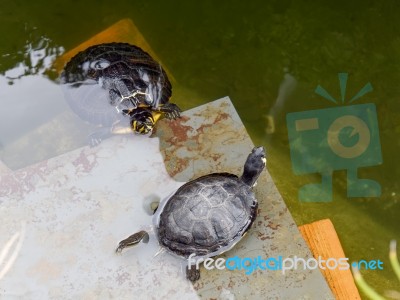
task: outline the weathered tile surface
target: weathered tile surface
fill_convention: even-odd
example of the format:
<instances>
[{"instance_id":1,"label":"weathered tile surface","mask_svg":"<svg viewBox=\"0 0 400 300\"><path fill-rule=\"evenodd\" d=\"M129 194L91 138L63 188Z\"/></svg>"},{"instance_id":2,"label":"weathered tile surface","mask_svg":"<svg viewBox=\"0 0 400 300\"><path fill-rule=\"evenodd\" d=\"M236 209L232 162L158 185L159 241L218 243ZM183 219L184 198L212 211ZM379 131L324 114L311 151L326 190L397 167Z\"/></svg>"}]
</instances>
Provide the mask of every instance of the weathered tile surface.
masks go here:
<instances>
[{"instance_id":1,"label":"weathered tile surface","mask_svg":"<svg viewBox=\"0 0 400 300\"><path fill-rule=\"evenodd\" d=\"M250 299L332 299L330 291L318 270L309 271L297 270L288 272L284 275L278 271L256 271L251 275L245 275L243 271L223 271L202 269L202 279L193 286L185 280L180 261L165 252L154 257L159 248L153 234L148 245L143 244L120 255L115 255L114 250L119 240L141 229L152 230L152 218L146 213L145 204L152 198L165 198L184 182L207 173L223 171L240 174L246 157L253 145L229 99L225 98L185 112L180 120L173 122L167 120L159 122L156 134L152 138L132 136L110 138L95 148L84 147L65 154L17 171L2 173L0 183L0 251L10 249L4 260L0 259L0 295L6 298L21 297L28 299L70 299L74 298L97 299L151 299L172 298L193 299L197 298ZM250 231L236 247L223 256L257 257L296 256L305 258L312 257L268 173L264 172L255 189L259 202L259 215Z\"/></svg>"}]
</instances>

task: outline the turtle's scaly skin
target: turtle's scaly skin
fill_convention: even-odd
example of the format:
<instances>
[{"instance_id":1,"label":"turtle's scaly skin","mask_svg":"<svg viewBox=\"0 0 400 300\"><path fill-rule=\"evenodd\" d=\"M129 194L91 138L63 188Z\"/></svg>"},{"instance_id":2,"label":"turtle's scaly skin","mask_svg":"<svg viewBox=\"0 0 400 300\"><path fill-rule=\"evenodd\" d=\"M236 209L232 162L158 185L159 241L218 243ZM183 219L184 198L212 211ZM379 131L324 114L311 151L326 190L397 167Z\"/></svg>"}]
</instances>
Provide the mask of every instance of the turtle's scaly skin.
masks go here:
<instances>
[{"instance_id":1,"label":"turtle's scaly skin","mask_svg":"<svg viewBox=\"0 0 400 300\"><path fill-rule=\"evenodd\" d=\"M171 83L161 65L139 47L125 43L109 43L92 46L74 56L66 65L61 76L61 82L68 85L72 89L81 87L85 85L89 88L66 99L74 112L85 120L98 125L110 126L117 118L115 108L119 111L125 110L130 112L138 107L147 107L155 112L166 104L165 108L176 105L168 103L172 93ZM108 93L106 102L98 97L99 91L95 89L106 89ZM172 118L179 116L179 112L170 114L166 108L167 117Z\"/></svg>"},{"instance_id":2,"label":"turtle's scaly skin","mask_svg":"<svg viewBox=\"0 0 400 300\"><path fill-rule=\"evenodd\" d=\"M223 247L229 247L235 239L242 236L251 226L256 216L258 203L250 187L235 175L227 173L215 173L201 177L182 186L168 201L160 215L158 230L158 236L160 244L176 254L187 258L190 254L194 253L198 256L204 256L218 251Z\"/></svg>"}]
</instances>

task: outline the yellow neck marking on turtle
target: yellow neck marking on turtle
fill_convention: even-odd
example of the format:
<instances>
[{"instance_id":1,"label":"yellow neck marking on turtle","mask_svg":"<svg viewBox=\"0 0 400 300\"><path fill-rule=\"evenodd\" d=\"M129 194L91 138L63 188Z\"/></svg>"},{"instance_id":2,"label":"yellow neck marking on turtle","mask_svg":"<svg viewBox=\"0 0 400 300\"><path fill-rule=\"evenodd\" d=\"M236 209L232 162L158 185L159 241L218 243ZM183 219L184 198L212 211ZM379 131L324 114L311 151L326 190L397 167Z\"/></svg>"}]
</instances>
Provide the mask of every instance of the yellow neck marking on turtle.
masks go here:
<instances>
[{"instance_id":1,"label":"yellow neck marking on turtle","mask_svg":"<svg viewBox=\"0 0 400 300\"><path fill-rule=\"evenodd\" d=\"M135 131L136 131L137 121L133 121L132 124L132 130Z\"/></svg>"},{"instance_id":2,"label":"yellow neck marking on turtle","mask_svg":"<svg viewBox=\"0 0 400 300\"><path fill-rule=\"evenodd\" d=\"M152 112L153 121L154 119L154 124L159 120L162 115L162 114L163 113L159 112L152 111L151 114Z\"/></svg>"}]
</instances>

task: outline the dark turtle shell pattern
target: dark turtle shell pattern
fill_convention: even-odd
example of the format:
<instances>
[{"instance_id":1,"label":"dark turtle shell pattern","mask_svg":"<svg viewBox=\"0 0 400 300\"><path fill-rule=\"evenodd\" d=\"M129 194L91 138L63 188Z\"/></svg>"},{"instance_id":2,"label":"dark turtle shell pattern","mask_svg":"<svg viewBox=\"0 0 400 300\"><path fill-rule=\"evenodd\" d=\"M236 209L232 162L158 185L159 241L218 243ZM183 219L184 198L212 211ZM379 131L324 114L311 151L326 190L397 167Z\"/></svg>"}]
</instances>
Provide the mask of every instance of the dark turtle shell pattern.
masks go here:
<instances>
[{"instance_id":1,"label":"dark turtle shell pattern","mask_svg":"<svg viewBox=\"0 0 400 300\"><path fill-rule=\"evenodd\" d=\"M166 73L158 62L139 47L125 43L109 43L92 46L74 56L66 65L61 75L61 82L69 88L67 100L73 111L82 118L92 123L102 125L109 125L117 119L115 110L120 111L134 109L140 106L154 108L167 103L172 94L172 88Z\"/></svg>"},{"instance_id":2,"label":"dark turtle shell pattern","mask_svg":"<svg viewBox=\"0 0 400 300\"><path fill-rule=\"evenodd\" d=\"M198 256L213 256L221 253L233 246L234 241L240 239L251 226L256 216L258 203L250 186L247 185L235 175L227 173L213 173L199 178L184 185L168 200L159 217L158 232L158 237L161 245L176 254L187 258L190 254L194 253Z\"/></svg>"}]
</instances>

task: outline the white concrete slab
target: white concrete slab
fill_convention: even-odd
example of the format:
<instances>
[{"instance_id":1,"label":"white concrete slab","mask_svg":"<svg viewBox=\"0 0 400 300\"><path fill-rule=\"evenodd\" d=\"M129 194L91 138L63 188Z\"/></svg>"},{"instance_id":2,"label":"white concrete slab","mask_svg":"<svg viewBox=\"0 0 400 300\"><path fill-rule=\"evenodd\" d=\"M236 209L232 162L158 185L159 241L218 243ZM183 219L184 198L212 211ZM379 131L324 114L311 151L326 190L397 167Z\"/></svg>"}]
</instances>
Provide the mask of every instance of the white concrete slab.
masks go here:
<instances>
[{"instance_id":1,"label":"white concrete slab","mask_svg":"<svg viewBox=\"0 0 400 300\"><path fill-rule=\"evenodd\" d=\"M141 229L151 230L152 218L146 212L144 206L150 197L165 198L184 182L207 173L225 171L240 174L245 160L253 145L229 99L225 98L185 112L180 120L174 122L166 120L158 122L156 135L151 138L134 136L112 137L95 148L84 147L17 171L2 173L0 179L0 294L2 299L169 299L221 298L226 299L333 299L326 283L318 270L293 270L284 275L278 271L256 271L251 275L245 275L243 271L209 270L202 269L202 279L193 285L186 280L179 260L166 253L154 257L159 248L155 236L151 234L149 244L142 244L119 255L113 253L120 240ZM256 193L260 203L259 215L250 231L240 243L223 257L239 256L264 257L296 255L300 257L312 257L267 171L263 173L256 188Z\"/></svg>"}]
</instances>

